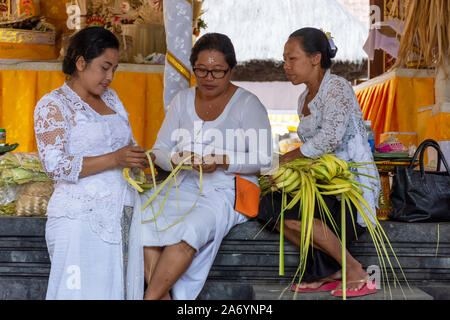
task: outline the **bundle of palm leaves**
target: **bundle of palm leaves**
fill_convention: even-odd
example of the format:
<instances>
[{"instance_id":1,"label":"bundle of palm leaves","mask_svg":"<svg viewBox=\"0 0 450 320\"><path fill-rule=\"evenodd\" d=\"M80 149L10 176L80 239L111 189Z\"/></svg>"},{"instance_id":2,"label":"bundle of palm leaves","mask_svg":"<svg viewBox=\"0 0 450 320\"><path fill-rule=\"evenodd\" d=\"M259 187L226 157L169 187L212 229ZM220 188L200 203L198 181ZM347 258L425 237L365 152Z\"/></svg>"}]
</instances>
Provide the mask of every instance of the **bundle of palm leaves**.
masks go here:
<instances>
[{"instance_id":1,"label":"bundle of palm leaves","mask_svg":"<svg viewBox=\"0 0 450 320\"><path fill-rule=\"evenodd\" d=\"M176 179L181 170L194 170L191 166L185 164L192 159L193 155L186 157L180 161L178 165L174 168L171 163L169 158L166 154L167 159L168 159L172 169L169 175L161 182L157 184L157 172L154 164L151 158L150 153L154 150L148 150L146 153L150 169L151 182L147 183L147 178L142 170L136 170L134 174L134 180L130 175L130 168L123 168L123 175L125 180L139 192L147 197L146 203L142 206L141 210L144 211L149 205L151 208L153 217L149 219L140 221L144 223L154 222L159 217L162 212L170 191L174 184L175 185L177 197L178 200L178 185ZM160 229L159 232L164 231L174 226L186 217L195 207L200 197L202 186L203 174L201 165L199 168L199 191L195 201L191 207L181 218L174 222L164 229ZM158 196L167 184L169 184L162 202ZM156 199L158 199L159 210L155 213L152 203ZM155 189L150 197L144 192L151 189Z\"/></svg>"}]
</instances>

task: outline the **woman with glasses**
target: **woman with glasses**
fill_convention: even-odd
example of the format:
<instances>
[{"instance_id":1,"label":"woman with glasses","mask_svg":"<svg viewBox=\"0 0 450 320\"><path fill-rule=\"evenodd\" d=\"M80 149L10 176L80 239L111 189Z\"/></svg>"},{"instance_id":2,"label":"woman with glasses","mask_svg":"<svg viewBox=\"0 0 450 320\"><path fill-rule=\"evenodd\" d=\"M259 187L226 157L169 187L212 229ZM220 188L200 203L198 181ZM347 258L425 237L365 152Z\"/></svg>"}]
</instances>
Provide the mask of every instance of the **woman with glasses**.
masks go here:
<instances>
[{"instance_id":1,"label":"woman with glasses","mask_svg":"<svg viewBox=\"0 0 450 320\"><path fill-rule=\"evenodd\" d=\"M231 40L223 34L212 33L203 35L195 44L192 50L190 60L198 86L179 92L172 101L153 147L156 164L169 172L181 161L186 160L193 170L183 170L177 177L177 190L173 186L167 195L164 207L158 216L158 211L167 191L167 186L144 211L136 210L132 230L133 237L142 238L145 280L147 287L143 299L195 299L201 291L222 240L233 226L247 221L247 216L235 211L235 178L237 173L243 178L257 184L256 174L271 166L272 152L271 132L266 110L255 95L231 83L231 74L237 62ZM135 270L129 277L137 284L128 291L133 292L133 298L139 298L141 283ZM141 196L142 205L153 192L153 190ZM200 171L202 178L200 187Z\"/></svg>"}]
</instances>

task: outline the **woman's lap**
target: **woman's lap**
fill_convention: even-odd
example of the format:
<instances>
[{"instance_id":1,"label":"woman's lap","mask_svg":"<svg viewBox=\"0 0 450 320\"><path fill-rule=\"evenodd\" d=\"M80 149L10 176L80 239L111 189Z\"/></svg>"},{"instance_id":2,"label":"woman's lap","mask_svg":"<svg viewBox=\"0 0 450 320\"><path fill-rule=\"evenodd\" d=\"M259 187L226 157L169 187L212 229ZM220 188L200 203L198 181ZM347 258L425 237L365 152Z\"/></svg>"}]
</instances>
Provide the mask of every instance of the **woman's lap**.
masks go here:
<instances>
[{"instance_id":1,"label":"woman's lap","mask_svg":"<svg viewBox=\"0 0 450 320\"><path fill-rule=\"evenodd\" d=\"M153 200L154 205L153 209L148 206L143 213L143 238L144 246L149 247L172 245L184 241L198 251L203 246L209 242L217 239L217 235L222 233L222 229L228 229L230 224L234 227L234 224L239 223L239 217L234 217L240 214L232 210L232 203L234 200L234 190L211 188L208 192L204 192L199 196L199 190L197 186L190 181L186 184L184 180L178 187L178 195L174 187L170 191L160 215L154 221L152 218L159 210L158 199ZM161 202L165 195L165 190L157 196Z\"/></svg>"}]
</instances>

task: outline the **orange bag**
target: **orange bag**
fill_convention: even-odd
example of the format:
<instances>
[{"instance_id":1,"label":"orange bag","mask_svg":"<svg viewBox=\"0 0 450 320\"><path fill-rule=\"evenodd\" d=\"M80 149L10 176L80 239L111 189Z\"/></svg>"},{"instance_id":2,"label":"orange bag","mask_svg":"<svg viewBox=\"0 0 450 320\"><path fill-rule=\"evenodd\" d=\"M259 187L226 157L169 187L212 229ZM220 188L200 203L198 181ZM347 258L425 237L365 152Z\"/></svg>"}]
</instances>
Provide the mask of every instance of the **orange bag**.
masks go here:
<instances>
[{"instance_id":1,"label":"orange bag","mask_svg":"<svg viewBox=\"0 0 450 320\"><path fill-rule=\"evenodd\" d=\"M235 183L235 210L245 215L253 218L257 216L258 214L260 195L260 187L256 184L243 178L236 174Z\"/></svg>"}]
</instances>

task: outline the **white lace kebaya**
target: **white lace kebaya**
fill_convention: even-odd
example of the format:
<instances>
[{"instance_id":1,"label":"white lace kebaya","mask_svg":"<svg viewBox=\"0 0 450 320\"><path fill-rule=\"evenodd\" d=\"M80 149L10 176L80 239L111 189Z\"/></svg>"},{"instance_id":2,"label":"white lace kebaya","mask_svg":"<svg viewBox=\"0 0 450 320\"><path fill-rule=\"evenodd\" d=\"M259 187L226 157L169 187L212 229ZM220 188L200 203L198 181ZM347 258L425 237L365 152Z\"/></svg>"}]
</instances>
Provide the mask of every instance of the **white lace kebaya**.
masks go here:
<instances>
[{"instance_id":1,"label":"white lace kebaya","mask_svg":"<svg viewBox=\"0 0 450 320\"><path fill-rule=\"evenodd\" d=\"M47 212L47 217L64 217L89 221L92 230L99 235L102 240L111 243L121 243L121 227L120 220L124 205L129 205L135 191L130 188L122 176L122 170L118 168L108 170L83 178L79 178L83 163L83 157L88 157L101 155L115 151L131 143L136 144L133 138L127 112L115 92L108 88L101 97L108 107L116 113L109 115L100 115L86 103L66 84L44 96L38 103L34 111L35 132L38 150L44 168L48 176L56 181L55 190L49 202Z\"/></svg>"},{"instance_id":2,"label":"white lace kebaya","mask_svg":"<svg viewBox=\"0 0 450 320\"><path fill-rule=\"evenodd\" d=\"M315 158L326 153L333 153L339 158L349 162L359 163L374 162L373 157L367 140L363 117L359 103L351 86L345 79L332 74L328 68L319 89L313 100L308 104L311 114L307 116L303 116L302 112L308 89L303 92L298 101L298 113L301 120L297 131L300 138L304 143L300 148L301 152L308 157ZM380 186L379 176L375 164L363 165L373 169L357 169L358 172L376 177L377 179L356 175L356 180L360 183L374 190L364 189L364 198L368 203L375 216ZM362 216L358 215L358 224L365 226ZM366 213L374 224L375 218L365 209Z\"/></svg>"}]
</instances>

